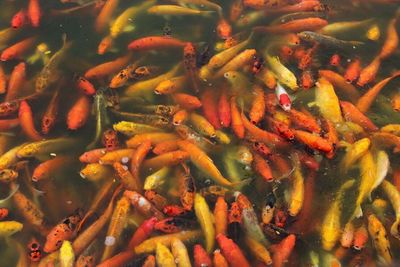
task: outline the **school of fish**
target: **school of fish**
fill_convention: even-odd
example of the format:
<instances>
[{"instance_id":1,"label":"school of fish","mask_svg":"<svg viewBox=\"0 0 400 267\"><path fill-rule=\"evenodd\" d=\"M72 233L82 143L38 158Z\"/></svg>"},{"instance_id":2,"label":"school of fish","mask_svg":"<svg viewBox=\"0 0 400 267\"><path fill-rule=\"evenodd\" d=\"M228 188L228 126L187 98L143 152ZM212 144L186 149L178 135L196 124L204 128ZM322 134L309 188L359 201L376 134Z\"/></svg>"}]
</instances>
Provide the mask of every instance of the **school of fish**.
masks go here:
<instances>
[{"instance_id":1,"label":"school of fish","mask_svg":"<svg viewBox=\"0 0 400 267\"><path fill-rule=\"evenodd\" d=\"M400 0L352 0L334 1L312 0L155 0L131 1L109 0L16 0L0 2L0 248L0 266L116 267L120 266L167 267L327 266L400 266L400 138Z\"/></svg>"}]
</instances>

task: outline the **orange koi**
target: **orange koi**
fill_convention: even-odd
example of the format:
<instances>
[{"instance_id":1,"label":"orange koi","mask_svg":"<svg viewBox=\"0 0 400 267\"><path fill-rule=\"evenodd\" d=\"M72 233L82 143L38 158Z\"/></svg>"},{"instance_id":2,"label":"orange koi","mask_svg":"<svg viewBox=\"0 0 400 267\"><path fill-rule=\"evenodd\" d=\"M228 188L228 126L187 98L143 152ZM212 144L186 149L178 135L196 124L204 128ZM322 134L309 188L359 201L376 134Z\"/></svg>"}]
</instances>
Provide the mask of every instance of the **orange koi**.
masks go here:
<instances>
[{"instance_id":1,"label":"orange koi","mask_svg":"<svg viewBox=\"0 0 400 267\"><path fill-rule=\"evenodd\" d=\"M362 113L366 113L369 109L375 99L380 92L391 80L400 76L400 71L398 71L391 76L382 80L378 83L376 84L363 95L359 98L356 104L356 106Z\"/></svg>"},{"instance_id":2,"label":"orange koi","mask_svg":"<svg viewBox=\"0 0 400 267\"><path fill-rule=\"evenodd\" d=\"M96 92L96 90L92 83L85 78L83 77L78 77L76 80L76 86L79 91L86 95L94 95Z\"/></svg>"},{"instance_id":3,"label":"orange koi","mask_svg":"<svg viewBox=\"0 0 400 267\"><path fill-rule=\"evenodd\" d=\"M26 76L26 65L23 61L15 66L10 76L6 95L4 100L6 101L10 101L15 100L20 90L23 86L25 82Z\"/></svg>"},{"instance_id":4,"label":"orange koi","mask_svg":"<svg viewBox=\"0 0 400 267\"><path fill-rule=\"evenodd\" d=\"M218 116L222 127L229 127L231 123L231 109L227 94L227 90L224 86L224 88L222 88L220 96L218 102Z\"/></svg>"},{"instance_id":5,"label":"orange koi","mask_svg":"<svg viewBox=\"0 0 400 267\"><path fill-rule=\"evenodd\" d=\"M291 117L291 122L301 129L304 129L318 134L321 132L321 128L316 119L309 113L307 113L295 110L296 109L291 109L290 113Z\"/></svg>"},{"instance_id":6,"label":"orange koi","mask_svg":"<svg viewBox=\"0 0 400 267\"><path fill-rule=\"evenodd\" d=\"M141 183L139 179L135 179L129 171L127 166L124 165L119 162L114 162L113 167L117 174L120 179L121 183L124 187L125 188L129 190L141 190L142 188Z\"/></svg>"},{"instance_id":7,"label":"orange koi","mask_svg":"<svg viewBox=\"0 0 400 267\"><path fill-rule=\"evenodd\" d=\"M88 151L84 152L79 158L80 162L85 163L98 163L101 157L105 155L106 151L104 148L98 148L100 149L95 149Z\"/></svg>"},{"instance_id":8,"label":"orange koi","mask_svg":"<svg viewBox=\"0 0 400 267\"><path fill-rule=\"evenodd\" d=\"M7 78L3 68L1 64L0 66L0 94L4 94L6 92L7 84Z\"/></svg>"},{"instance_id":9,"label":"orange koi","mask_svg":"<svg viewBox=\"0 0 400 267\"><path fill-rule=\"evenodd\" d=\"M6 208L0 208L0 220L1 220L5 219L8 215L9 214L9 210Z\"/></svg>"},{"instance_id":10,"label":"orange koi","mask_svg":"<svg viewBox=\"0 0 400 267\"><path fill-rule=\"evenodd\" d=\"M287 147L288 143L281 137L275 134L261 129L256 126L249 121L243 113L241 116L243 124L245 128L252 137L255 140L263 143L268 144L273 147L275 147L282 148Z\"/></svg>"},{"instance_id":11,"label":"orange koi","mask_svg":"<svg viewBox=\"0 0 400 267\"><path fill-rule=\"evenodd\" d=\"M34 141L38 141L43 139L43 138L35 128L34 122L33 119L33 114L31 109L28 103L24 100L20 104L18 117L21 125L22 130L26 136L30 139Z\"/></svg>"},{"instance_id":12,"label":"orange koi","mask_svg":"<svg viewBox=\"0 0 400 267\"><path fill-rule=\"evenodd\" d=\"M287 22L279 25L263 26L257 26L253 28L254 31L264 33L272 33L279 34L295 32L308 31L315 31L320 29L328 24L329 23L325 20L320 18L307 18L303 19L298 19Z\"/></svg>"},{"instance_id":13,"label":"orange koi","mask_svg":"<svg viewBox=\"0 0 400 267\"><path fill-rule=\"evenodd\" d=\"M268 119L267 117L267 121L271 129L278 134L285 138L289 140L293 140L294 139L294 135L293 131L289 128L289 125L285 123L274 119L269 117Z\"/></svg>"},{"instance_id":14,"label":"orange koi","mask_svg":"<svg viewBox=\"0 0 400 267\"><path fill-rule=\"evenodd\" d=\"M301 84L304 90L305 89L309 89L315 85L315 80L311 72L306 70L302 72L301 77Z\"/></svg>"},{"instance_id":15,"label":"orange koi","mask_svg":"<svg viewBox=\"0 0 400 267\"><path fill-rule=\"evenodd\" d=\"M231 37L232 33L232 28L230 24L224 19L222 17L217 24L217 33L219 37L219 38L223 39L227 39L227 38Z\"/></svg>"},{"instance_id":16,"label":"orange koi","mask_svg":"<svg viewBox=\"0 0 400 267\"><path fill-rule=\"evenodd\" d=\"M335 89L340 90L340 92L352 101L356 101L359 99L360 95L358 91L352 84L348 83L346 79L344 77L337 73L330 70L319 70L319 74L327 79L333 85L334 85Z\"/></svg>"},{"instance_id":17,"label":"orange koi","mask_svg":"<svg viewBox=\"0 0 400 267\"><path fill-rule=\"evenodd\" d=\"M126 55L118 58L112 61L106 62L91 68L84 73L84 77L88 79L99 79L107 77L109 75L113 74L117 72L128 64L131 58L131 54L129 53Z\"/></svg>"},{"instance_id":18,"label":"orange koi","mask_svg":"<svg viewBox=\"0 0 400 267\"><path fill-rule=\"evenodd\" d=\"M119 3L119 0L107 0L102 8L95 21L95 29L97 33L101 33L104 32L107 27L109 22L111 19L114 12L117 8Z\"/></svg>"},{"instance_id":19,"label":"orange koi","mask_svg":"<svg viewBox=\"0 0 400 267\"><path fill-rule=\"evenodd\" d=\"M63 220L53 228L50 231L46 238L46 241L43 248L44 252L49 253L53 252L57 250L61 247L63 240L71 240L77 232L75 231L77 227L82 218L79 210L73 214L69 216Z\"/></svg>"},{"instance_id":20,"label":"orange koi","mask_svg":"<svg viewBox=\"0 0 400 267\"><path fill-rule=\"evenodd\" d=\"M292 169L288 162L284 159L282 155L275 153L273 153L269 155L269 159L270 161L278 170L283 176L286 176L291 173Z\"/></svg>"},{"instance_id":21,"label":"orange koi","mask_svg":"<svg viewBox=\"0 0 400 267\"><path fill-rule=\"evenodd\" d=\"M329 120L325 120L324 122L325 134L324 136L328 142L332 143L333 149L331 152L329 152L326 154L327 158L332 158L334 155L335 151L334 151L337 146L339 142L339 140L338 135L334 124Z\"/></svg>"},{"instance_id":22,"label":"orange koi","mask_svg":"<svg viewBox=\"0 0 400 267\"><path fill-rule=\"evenodd\" d=\"M59 87L54 93L44 114L42 118L41 129L42 133L47 135L54 126L55 125L58 113L59 104L60 98L60 92Z\"/></svg>"},{"instance_id":23,"label":"orange koi","mask_svg":"<svg viewBox=\"0 0 400 267\"><path fill-rule=\"evenodd\" d=\"M273 14L281 14L297 12L308 11L323 11L324 9L323 5L317 0L308 0L306 1L295 1L299 3L297 3L292 5L287 5L269 8L265 10L266 15Z\"/></svg>"},{"instance_id":24,"label":"orange koi","mask_svg":"<svg viewBox=\"0 0 400 267\"><path fill-rule=\"evenodd\" d=\"M177 111L173 116L173 117L172 121L174 125L180 125L187 121L189 117L189 112L184 109Z\"/></svg>"},{"instance_id":25,"label":"orange koi","mask_svg":"<svg viewBox=\"0 0 400 267\"><path fill-rule=\"evenodd\" d=\"M154 146L153 150L152 151L154 154L159 155L169 152L173 151L178 150L177 140L171 140L169 141L165 141L158 144Z\"/></svg>"},{"instance_id":26,"label":"orange koi","mask_svg":"<svg viewBox=\"0 0 400 267\"><path fill-rule=\"evenodd\" d=\"M70 156L56 156L55 158L45 161L38 165L34 170L32 176L32 181L37 182L39 181L48 179L58 171L61 169L69 168L70 164L74 162L74 158Z\"/></svg>"},{"instance_id":27,"label":"orange koi","mask_svg":"<svg viewBox=\"0 0 400 267\"><path fill-rule=\"evenodd\" d=\"M253 156L253 165L254 169L265 181L269 182L273 181L273 177L271 168L267 161L262 157L256 153L254 153Z\"/></svg>"},{"instance_id":28,"label":"orange koi","mask_svg":"<svg viewBox=\"0 0 400 267\"><path fill-rule=\"evenodd\" d=\"M294 130L295 138L300 142L304 144L313 149L319 150L328 153L332 151L333 151L333 147L332 143L331 143L325 139L317 135L307 132L300 130Z\"/></svg>"},{"instance_id":29,"label":"orange koi","mask_svg":"<svg viewBox=\"0 0 400 267\"><path fill-rule=\"evenodd\" d=\"M256 124L261 121L265 114L265 107L266 109L265 102L265 98L264 91L260 86L256 85L253 88L253 92L254 96L250 112L249 114L250 120L253 124Z\"/></svg>"},{"instance_id":30,"label":"orange koi","mask_svg":"<svg viewBox=\"0 0 400 267\"><path fill-rule=\"evenodd\" d=\"M245 135L245 127L243 121L241 117L240 112L237 106L236 99L235 97L232 97L230 101L231 119L231 127L236 136L240 139L243 139Z\"/></svg>"},{"instance_id":31,"label":"orange koi","mask_svg":"<svg viewBox=\"0 0 400 267\"><path fill-rule=\"evenodd\" d=\"M212 262L211 259L204 248L199 244L195 244L193 249L194 261L194 266L197 267L212 266Z\"/></svg>"},{"instance_id":32,"label":"orange koi","mask_svg":"<svg viewBox=\"0 0 400 267\"><path fill-rule=\"evenodd\" d=\"M379 70L381 63L381 59L378 55L370 64L362 69L360 73L358 81L357 80L357 85L362 86L363 86L375 80L375 78Z\"/></svg>"},{"instance_id":33,"label":"orange koi","mask_svg":"<svg viewBox=\"0 0 400 267\"><path fill-rule=\"evenodd\" d=\"M366 116L355 106L350 102L344 101L340 101L340 104L344 118L348 121L350 121L358 124L368 131L377 131L380 129Z\"/></svg>"},{"instance_id":34,"label":"orange koi","mask_svg":"<svg viewBox=\"0 0 400 267\"><path fill-rule=\"evenodd\" d=\"M285 263L288 259L290 255L291 254L296 242L296 236L292 234L290 234L278 244L273 246L271 249L273 249L273 266L275 267L279 267L284 266Z\"/></svg>"},{"instance_id":35,"label":"orange koi","mask_svg":"<svg viewBox=\"0 0 400 267\"><path fill-rule=\"evenodd\" d=\"M201 107L202 106L202 102L195 96L183 93L176 93L172 95L172 97L176 104L177 104L184 109L190 111Z\"/></svg>"},{"instance_id":36,"label":"orange koi","mask_svg":"<svg viewBox=\"0 0 400 267\"><path fill-rule=\"evenodd\" d=\"M228 238L224 235L222 234L218 234L216 238L217 241L222 251L222 253L229 263L230 266L235 267L250 267L250 265L240 248L233 240Z\"/></svg>"},{"instance_id":37,"label":"orange koi","mask_svg":"<svg viewBox=\"0 0 400 267\"><path fill-rule=\"evenodd\" d=\"M134 191L130 191L126 190L123 195L130 199L131 203L135 208L139 212L144 215L144 216L149 217L155 216L158 220L163 220L164 216L153 204L144 197L138 193Z\"/></svg>"},{"instance_id":38,"label":"orange koi","mask_svg":"<svg viewBox=\"0 0 400 267\"><path fill-rule=\"evenodd\" d=\"M168 152L154 157L150 159L145 160L141 166L145 169L157 170L163 167L168 166L172 166L177 165L187 160L190 156L188 152L183 150L178 150L176 151Z\"/></svg>"},{"instance_id":39,"label":"orange koi","mask_svg":"<svg viewBox=\"0 0 400 267\"><path fill-rule=\"evenodd\" d=\"M238 20L242 13L244 9L243 0L234 0L230 7L230 14L229 18L231 22L235 22Z\"/></svg>"},{"instance_id":40,"label":"orange koi","mask_svg":"<svg viewBox=\"0 0 400 267\"><path fill-rule=\"evenodd\" d=\"M228 206L224 198L225 197L218 197L216 202L215 205L214 211L215 227L215 233L216 235L220 234L220 233L225 235L227 234L228 218Z\"/></svg>"},{"instance_id":41,"label":"orange koi","mask_svg":"<svg viewBox=\"0 0 400 267\"><path fill-rule=\"evenodd\" d=\"M27 13L32 26L35 27L39 27L42 14L39 0L29 0L28 9Z\"/></svg>"},{"instance_id":42,"label":"orange koi","mask_svg":"<svg viewBox=\"0 0 400 267\"><path fill-rule=\"evenodd\" d=\"M86 122L90 114L90 110L91 104L89 98L85 95L80 95L73 105L70 109L67 115L67 123L68 129L73 130L77 130L77 129L82 127Z\"/></svg>"},{"instance_id":43,"label":"orange koi","mask_svg":"<svg viewBox=\"0 0 400 267\"><path fill-rule=\"evenodd\" d=\"M221 125L218 117L217 98L215 94L215 90L211 89L206 89L202 94L200 99L202 104L202 110L205 117L212 126L216 129L220 129Z\"/></svg>"},{"instance_id":44,"label":"orange koi","mask_svg":"<svg viewBox=\"0 0 400 267\"><path fill-rule=\"evenodd\" d=\"M358 250L362 250L368 241L368 236L369 238L368 231L364 225L361 226L355 230L354 234L353 247L354 249Z\"/></svg>"},{"instance_id":45,"label":"orange koi","mask_svg":"<svg viewBox=\"0 0 400 267\"><path fill-rule=\"evenodd\" d=\"M194 204L194 200L196 192L195 182L193 177L190 173L190 170L186 165L182 164L182 168L177 169L177 174L179 181L179 191L180 201L184 209L188 211L192 210Z\"/></svg>"},{"instance_id":46,"label":"orange koi","mask_svg":"<svg viewBox=\"0 0 400 267\"><path fill-rule=\"evenodd\" d=\"M128 44L128 50L139 51L156 50L160 49L175 48L181 48L185 46L186 42L173 38L169 36L148 36L150 37L145 37L137 39Z\"/></svg>"},{"instance_id":47,"label":"orange koi","mask_svg":"<svg viewBox=\"0 0 400 267\"><path fill-rule=\"evenodd\" d=\"M399 36L396 29L397 17L396 17L392 19L391 19L388 24L386 34L386 38L379 54L380 59L383 60L389 58L396 50L398 46L399 42Z\"/></svg>"},{"instance_id":48,"label":"orange koi","mask_svg":"<svg viewBox=\"0 0 400 267\"><path fill-rule=\"evenodd\" d=\"M332 66L339 67L341 62L341 58L339 54L333 54L331 58L330 59L329 64Z\"/></svg>"},{"instance_id":49,"label":"orange koi","mask_svg":"<svg viewBox=\"0 0 400 267\"><path fill-rule=\"evenodd\" d=\"M196 93L200 92L199 91L196 73L197 69L196 54L196 50L194 46L191 42L187 42L189 43L186 43L183 49L183 65L187 75L191 81L192 83L193 88Z\"/></svg>"},{"instance_id":50,"label":"orange koi","mask_svg":"<svg viewBox=\"0 0 400 267\"><path fill-rule=\"evenodd\" d=\"M138 134L133 137L126 142L127 147L134 148L146 141L150 141L152 145L155 145L162 142L167 141L173 140L177 140L179 139L177 135L175 134L167 133L163 133L159 132L161 133L150 133Z\"/></svg>"},{"instance_id":51,"label":"orange koi","mask_svg":"<svg viewBox=\"0 0 400 267\"><path fill-rule=\"evenodd\" d=\"M229 267L229 265L227 261L223 255L221 254L220 250L215 250L213 254L213 265L217 267Z\"/></svg>"},{"instance_id":52,"label":"orange koi","mask_svg":"<svg viewBox=\"0 0 400 267\"><path fill-rule=\"evenodd\" d=\"M138 147L132 154L131 162L130 167L130 171L135 181L140 181L140 170L144 159L149 152L151 148L151 142L149 141L143 141ZM138 190L142 189L138 186Z\"/></svg>"},{"instance_id":53,"label":"orange koi","mask_svg":"<svg viewBox=\"0 0 400 267\"><path fill-rule=\"evenodd\" d=\"M346 69L344 76L344 77L348 83L352 83L353 82L359 77L361 70L361 60L358 58L354 58L349 64Z\"/></svg>"},{"instance_id":54,"label":"orange koi","mask_svg":"<svg viewBox=\"0 0 400 267\"><path fill-rule=\"evenodd\" d=\"M104 55L112 46L114 42L114 40L112 36L108 35L109 36L105 36L100 42L98 46L97 54L98 53L100 55Z\"/></svg>"},{"instance_id":55,"label":"orange koi","mask_svg":"<svg viewBox=\"0 0 400 267\"><path fill-rule=\"evenodd\" d=\"M14 15L11 20L11 27L15 29L16 29L20 28L28 23L28 18L26 10L22 9L15 14Z\"/></svg>"},{"instance_id":56,"label":"orange koi","mask_svg":"<svg viewBox=\"0 0 400 267\"><path fill-rule=\"evenodd\" d=\"M36 37L30 37L18 42L11 46L7 48L1 53L0 60L2 61L6 61L14 59L18 59L22 57L28 50L32 48L36 41Z\"/></svg>"}]
</instances>

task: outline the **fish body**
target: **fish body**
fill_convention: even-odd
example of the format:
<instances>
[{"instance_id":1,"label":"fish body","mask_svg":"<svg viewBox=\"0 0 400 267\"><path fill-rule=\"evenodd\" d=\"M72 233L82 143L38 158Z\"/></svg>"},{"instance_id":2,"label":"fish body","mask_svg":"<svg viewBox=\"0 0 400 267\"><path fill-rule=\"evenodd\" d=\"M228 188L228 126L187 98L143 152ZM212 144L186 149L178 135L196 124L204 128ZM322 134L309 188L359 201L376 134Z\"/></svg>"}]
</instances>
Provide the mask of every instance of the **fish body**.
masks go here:
<instances>
[{"instance_id":1,"label":"fish body","mask_svg":"<svg viewBox=\"0 0 400 267\"><path fill-rule=\"evenodd\" d=\"M340 188L336 194L334 203L333 201L325 216L322 223L321 233L322 241L322 245L325 250L330 251L335 245L340 236L341 225L340 222L341 213L344 197L345 192L355 184L355 180L349 180L343 184Z\"/></svg>"}]
</instances>

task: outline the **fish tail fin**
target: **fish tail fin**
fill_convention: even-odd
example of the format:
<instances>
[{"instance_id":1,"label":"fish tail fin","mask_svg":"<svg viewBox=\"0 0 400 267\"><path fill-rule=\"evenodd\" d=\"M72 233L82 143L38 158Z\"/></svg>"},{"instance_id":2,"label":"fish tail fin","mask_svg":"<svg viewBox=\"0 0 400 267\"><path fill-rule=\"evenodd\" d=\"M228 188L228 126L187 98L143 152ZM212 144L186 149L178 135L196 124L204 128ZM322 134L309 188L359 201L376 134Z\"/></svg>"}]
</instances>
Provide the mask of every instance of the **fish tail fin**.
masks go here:
<instances>
[{"instance_id":1,"label":"fish tail fin","mask_svg":"<svg viewBox=\"0 0 400 267\"><path fill-rule=\"evenodd\" d=\"M358 205L355 210L354 215L354 217L359 218L363 216L363 212L361 207L362 206Z\"/></svg>"},{"instance_id":2,"label":"fish tail fin","mask_svg":"<svg viewBox=\"0 0 400 267\"><path fill-rule=\"evenodd\" d=\"M240 190L242 187L251 183L252 179L248 178L250 179L246 179L238 182L233 182L231 185L232 188L236 190Z\"/></svg>"}]
</instances>

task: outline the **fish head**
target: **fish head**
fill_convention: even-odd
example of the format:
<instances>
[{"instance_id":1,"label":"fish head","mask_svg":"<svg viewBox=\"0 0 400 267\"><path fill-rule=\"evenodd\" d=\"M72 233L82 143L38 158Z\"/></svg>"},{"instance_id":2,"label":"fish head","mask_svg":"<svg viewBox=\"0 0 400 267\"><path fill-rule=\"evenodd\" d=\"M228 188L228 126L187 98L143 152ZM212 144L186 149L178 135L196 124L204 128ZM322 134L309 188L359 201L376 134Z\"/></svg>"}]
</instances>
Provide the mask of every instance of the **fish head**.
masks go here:
<instances>
[{"instance_id":1,"label":"fish head","mask_svg":"<svg viewBox=\"0 0 400 267\"><path fill-rule=\"evenodd\" d=\"M304 31L297 34L297 36L301 39L307 41L311 41L312 39L312 33L308 31Z\"/></svg>"}]
</instances>

